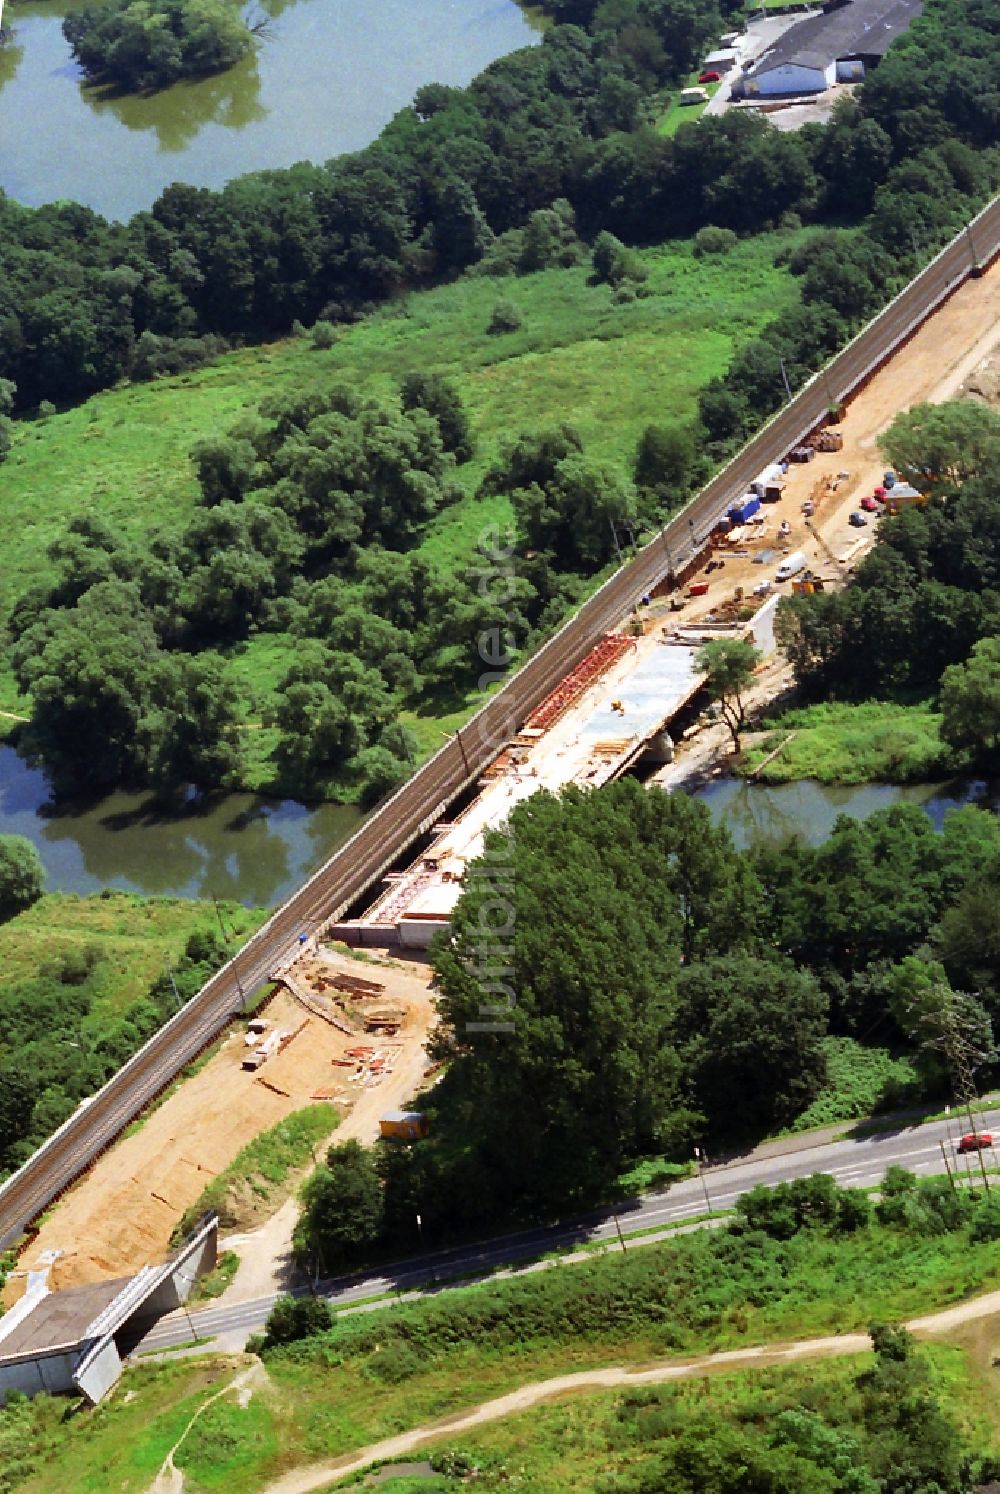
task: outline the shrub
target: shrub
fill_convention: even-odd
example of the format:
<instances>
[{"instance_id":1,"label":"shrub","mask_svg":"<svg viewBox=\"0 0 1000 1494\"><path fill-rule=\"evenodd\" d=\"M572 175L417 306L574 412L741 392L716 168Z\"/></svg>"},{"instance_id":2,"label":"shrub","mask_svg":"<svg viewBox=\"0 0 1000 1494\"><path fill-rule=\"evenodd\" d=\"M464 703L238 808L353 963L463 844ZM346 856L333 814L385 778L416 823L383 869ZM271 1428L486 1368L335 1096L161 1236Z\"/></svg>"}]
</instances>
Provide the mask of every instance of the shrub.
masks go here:
<instances>
[{"instance_id":1,"label":"shrub","mask_svg":"<svg viewBox=\"0 0 1000 1494\"><path fill-rule=\"evenodd\" d=\"M263 1349L308 1338L326 1331L332 1326L334 1314L326 1299L309 1296L296 1298L289 1295L279 1298L267 1319L265 1336L262 1342Z\"/></svg>"},{"instance_id":2,"label":"shrub","mask_svg":"<svg viewBox=\"0 0 1000 1494\"><path fill-rule=\"evenodd\" d=\"M736 1209L746 1228L761 1231L776 1240L787 1240L804 1228L824 1227L837 1234L851 1233L870 1224L871 1210L867 1196L857 1190L841 1189L830 1175L816 1173L810 1177L779 1184L772 1189L762 1184L736 1200Z\"/></svg>"},{"instance_id":3,"label":"shrub","mask_svg":"<svg viewBox=\"0 0 1000 1494\"><path fill-rule=\"evenodd\" d=\"M1000 1239L1000 1198L995 1193L978 1203L969 1235L974 1243L986 1243Z\"/></svg>"},{"instance_id":4,"label":"shrub","mask_svg":"<svg viewBox=\"0 0 1000 1494\"><path fill-rule=\"evenodd\" d=\"M965 1224L973 1207L973 1200L968 1192L954 1189L948 1179L935 1177L919 1179L904 1168L893 1166L887 1169L881 1188L881 1197L876 1209L876 1216L880 1224L922 1235L939 1235L957 1230Z\"/></svg>"},{"instance_id":5,"label":"shrub","mask_svg":"<svg viewBox=\"0 0 1000 1494\"><path fill-rule=\"evenodd\" d=\"M523 317L518 307L508 299L502 299L494 304L487 330L489 334L499 335L516 331L523 325Z\"/></svg>"},{"instance_id":6,"label":"shrub","mask_svg":"<svg viewBox=\"0 0 1000 1494\"><path fill-rule=\"evenodd\" d=\"M314 349L319 350L328 350L333 347L337 340L337 328L328 320L318 320L311 329L311 342Z\"/></svg>"},{"instance_id":7,"label":"shrub","mask_svg":"<svg viewBox=\"0 0 1000 1494\"><path fill-rule=\"evenodd\" d=\"M698 230L694 239L694 254L697 259L710 255L720 255L730 252L737 244L737 235L732 229L708 225Z\"/></svg>"}]
</instances>

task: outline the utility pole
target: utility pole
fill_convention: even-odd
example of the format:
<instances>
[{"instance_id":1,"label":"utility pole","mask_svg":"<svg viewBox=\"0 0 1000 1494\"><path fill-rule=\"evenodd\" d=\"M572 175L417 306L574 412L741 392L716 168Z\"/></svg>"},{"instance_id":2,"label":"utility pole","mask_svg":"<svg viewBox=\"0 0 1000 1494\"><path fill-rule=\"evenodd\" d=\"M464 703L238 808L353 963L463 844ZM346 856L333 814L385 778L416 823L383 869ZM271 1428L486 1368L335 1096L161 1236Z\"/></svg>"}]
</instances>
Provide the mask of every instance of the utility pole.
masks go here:
<instances>
[{"instance_id":1,"label":"utility pole","mask_svg":"<svg viewBox=\"0 0 1000 1494\"><path fill-rule=\"evenodd\" d=\"M782 377L787 397L789 404L793 399L793 395L786 369L783 357L779 357L779 364Z\"/></svg>"},{"instance_id":2,"label":"utility pole","mask_svg":"<svg viewBox=\"0 0 1000 1494\"><path fill-rule=\"evenodd\" d=\"M454 739L459 747L465 771L467 776L471 777L471 770L460 728L456 728L454 733L441 732L441 735L444 739L449 741Z\"/></svg>"},{"instance_id":3,"label":"utility pole","mask_svg":"<svg viewBox=\"0 0 1000 1494\"><path fill-rule=\"evenodd\" d=\"M839 408L839 401L834 395L828 369L825 365L822 370L822 376L827 397L828 405L831 410Z\"/></svg>"},{"instance_id":4,"label":"utility pole","mask_svg":"<svg viewBox=\"0 0 1000 1494\"><path fill-rule=\"evenodd\" d=\"M956 1180L953 1176L949 1161L947 1149L944 1142L942 1140L939 1144L947 1175L953 1191L956 1185Z\"/></svg>"},{"instance_id":5,"label":"utility pole","mask_svg":"<svg viewBox=\"0 0 1000 1494\"><path fill-rule=\"evenodd\" d=\"M699 1178L702 1184L707 1211L712 1214L712 1207L704 1171L704 1167L708 1160L699 1147L694 1146L694 1155L697 1161Z\"/></svg>"},{"instance_id":6,"label":"utility pole","mask_svg":"<svg viewBox=\"0 0 1000 1494\"><path fill-rule=\"evenodd\" d=\"M974 1107L979 1098L975 1082L975 1070L986 1057L975 1028L974 1015L968 1011L963 1012L954 992L945 987L941 1005L937 1011L928 1015L925 1021L927 1030L926 1045L944 1054L950 1071L954 1096L960 1113L964 1112L972 1135L978 1135ZM976 1147L984 1189L988 1192L990 1185L981 1149ZM966 1164L970 1187L973 1180L971 1161ZM950 1123L947 1130L950 1138Z\"/></svg>"},{"instance_id":7,"label":"utility pole","mask_svg":"<svg viewBox=\"0 0 1000 1494\"><path fill-rule=\"evenodd\" d=\"M165 963L166 971L173 994L177 1009L180 1010L182 1005L181 999L179 995L173 970L168 959Z\"/></svg>"},{"instance_id":8,"label":"utility pole","mask_svg":"<svg viewBox=\"0 0 1000 1494\"><path fill-rule=\"evenodd\" d=\"M966 234L970 250L971 262L973 271L978 271L980 267L976 246L973 236L971 223L966 225Z\"/></svg>"},{"instance_id":9,"label":"utility pole","mask_svg":"<svg viewBox=\"0 0 1000 1494\"><path fill-rule=\"evenodd\" d=\"M663 546L667 560L668 572L668 576L673 576L674 572L674 567L671 549L667 537L667 531L665 526L661 531Z\"/></svg>"},{"instance_id":10,"label":"utility pole","mask_svg":"<svg viewBox=\"0 0 1000 1494\"><path fill-rule=\"evenodd\" d=\"M611 529L619 566L620 568L624 563L621 548L618 537L616 524L613 517L609 515L609 522Z\"/></svg>"},{"instance_id":11,"label":"utility pole","mask_svg":"<svg viewBox=\"0 0 1000 1494\"><path fill-rule=\"evenodd\" d=\"M219 901L215 893L212 891L211 895L217 918L222 936L225 943L229 944L229 935L223 921Z\"/></svg>"}]
</instances>

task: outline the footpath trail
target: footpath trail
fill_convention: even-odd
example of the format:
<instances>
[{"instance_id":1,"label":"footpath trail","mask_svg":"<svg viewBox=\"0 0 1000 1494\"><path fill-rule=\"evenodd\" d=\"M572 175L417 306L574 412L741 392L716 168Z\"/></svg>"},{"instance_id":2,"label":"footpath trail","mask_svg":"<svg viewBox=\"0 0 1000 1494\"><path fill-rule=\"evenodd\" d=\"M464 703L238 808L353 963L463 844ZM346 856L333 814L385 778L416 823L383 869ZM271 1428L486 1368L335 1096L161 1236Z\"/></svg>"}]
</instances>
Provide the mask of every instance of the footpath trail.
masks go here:
<instances>
[{"instance_id":1,"label":"footpath trail","mask_svg":"<svg viewBox=\"0 0 1000 1494\"><path fill-rule=\"evenodd\" d=\"M357 1473L382 1460L395 1459L423 1449L433 1442L534 1407L556 1396L574 1392L651 1385L750 1366L786 1364L810 1358L854 1355L870 1349L870 1338L865 1332L812 1338L794 1343L718 1352L687 1361L674 1360L643 1366L618 1366L575 1373L525 1385L505 1395L440 1420L381 1441L335 1460L295 1470L268 1485L266 1494L315 1494L341 1479ZM906 1326L915 1333L932 1334L949 1332L971 1321L1000 1314L1000 1290L907 1322Z\"/></svg>"}]
</instances>

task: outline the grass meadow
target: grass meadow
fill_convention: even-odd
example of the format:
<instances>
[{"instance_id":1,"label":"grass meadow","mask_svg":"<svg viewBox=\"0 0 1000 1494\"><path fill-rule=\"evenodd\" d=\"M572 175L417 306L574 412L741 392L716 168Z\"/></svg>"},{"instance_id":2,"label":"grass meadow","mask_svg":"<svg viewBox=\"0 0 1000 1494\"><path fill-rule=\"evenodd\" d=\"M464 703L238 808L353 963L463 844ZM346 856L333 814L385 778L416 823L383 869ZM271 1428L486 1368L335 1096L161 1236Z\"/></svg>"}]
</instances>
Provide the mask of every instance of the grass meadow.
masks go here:
<instances>
[{"instance_id":1,"label":"grass meadow","mask_svg":"<svg viewBox=\"0 0 1000 1494\"><path fill-rule=\"evenodd\" d=\"M172 898L151 898L111 891L87 897L64 893L46 893L30 908L0 926L0 968L9 982L36 977L45 960L63 953L95 949L101 958L92 978L96 983L95 1012L118 1012L146 994L151 983L162 974L167 959L176 964L191 933L216 930L216 914L212 904ZM223 902L219 905L228 926L241 941L263 921L264 913L248 909L238 902Z\"/></svg>"},{"instance_id":2,"label":"grass meadow","mask_svg":"<svg viewBox=\"0 0 1000 1494\"><path fill-rule=\"evenodd\" d=\"M194 373L108 391L64 412L20 424L0 485L0 510L8 536L0 592L2 613L27 587L50 580L55 566L49 554L74 514L96 513L140 544L154 529L180 527L199 501L190 450L198 440L225 429L269 396L342 381L372 396L389 394L411 368L433 368L453 377L471 414L478 443L477 456L460 472L467 497L431 523L420 544L425 554L450 570L468 565L485 525L510 517L505 497L478 502L474 491L505 437L562 420L578 426L590 454L628 472L641 431L651 422L680 423L694 415L699 389L727 366L734 349L798 296L796 281L772 261L791 236L778 232L749 239L721 258L695 260L688 242L643 249L650 295L617 307L607 285L592 285L587 265L504 278L465 276L448 285L402 297L341 334L331 350L317 351L306 337L235 351ZM251 725L287 665L292 645L279 635L257 635L228 655ZM460 709L443 718L407 718L425 755L468 711ZM519 331L499 336L486 332L493 305L502 297L516 302L524 321ZM262 731L250 742L247 786L261 787L273 738ZM28 712L9 671L0 665L0 710Z\"/></svg>"},{"instance_id":3,"label":"grass meadow","mask_svg":"<svg viewBox=\"0 0 1000 1494\"><path fill-rule=\"evenodd\" d=\"M266 1379L245 1406L228 1394L213 1402L175 1457L189 1494L235 1488L253 1494L288 1468L345 1452L412 1426L422 1425L532 1381L601 1365L638 1362L862 1329L874 1318L897 1320L957 1302L998 1285L1000 1270L994 1245L972 1245L965 1230L930 1238L875 1227L844 1238L806 1231L787 1246L756 1246L727 1256L731 1270L710 1269L724 1243L702 1233L578 1264L555 1264L546 1272L447 1293L442 1297L340 1319L331 1333L266 1357ZM31 1425L32 1473L10 1487L41 1494L57 1487L69 1494L108 1494L146 1488L190 1419L233 1376L234 1362L201 1357L130 1368L116 1394L95 1411L63 1421L64 1403L40 1401L18 1413ZM565 1481L522 1486L559 1491L592 1486L571 1463L560 1475L554 1464L542 1476ZM528 1434L530 1416L481 1433L483 1447ZM689 1394L715 1394L704 1385L739 1384L735 1376L698 1383ZM13 1420L0 1416L0 1439L17 1431ZM978 1416L981 1400L969 1400L969 1414ZM586 1397L580 1407L600 1406L600 1398ZM548 1456L541 1432L537 1452Z\"/></svg>"},{"instance_id":4,"label":"grass meadow","mask_svg":"<svg viewBox=\"0 0 1000 1494\"><path fill-rule=\"evenodd\" d=\"M773 784L812 779L827 784L899 783L924 782L945 776L953 767L949 750L940 738L940 716L926 700L917 703L867 702L859 704L830 702L787 711L777 720L765 724L769 734L746 750L738 771L752 778L768 755L791 736L778 755L760 771L760 781Z\"/></svg>"}]
</instances>

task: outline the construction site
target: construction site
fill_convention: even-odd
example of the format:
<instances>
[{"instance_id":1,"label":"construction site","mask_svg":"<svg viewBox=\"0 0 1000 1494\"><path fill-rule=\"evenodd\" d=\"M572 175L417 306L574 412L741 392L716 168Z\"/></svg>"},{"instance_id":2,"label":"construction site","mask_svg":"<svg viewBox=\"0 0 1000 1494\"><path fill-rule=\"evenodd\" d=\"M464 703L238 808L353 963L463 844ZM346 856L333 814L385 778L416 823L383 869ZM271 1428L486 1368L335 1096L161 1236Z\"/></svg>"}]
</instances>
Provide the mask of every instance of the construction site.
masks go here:
<instances>
[{"instance_id":1,"label":"construction site","mask_svg":"<svg viewBox=\"0 0 1000 1494\"><path fill-rule=\"evenodd\" d=\"M600 784L629 771L673 788L695 764L717 765L726 743L726 729L702 712L696 655L704 639L750 637L763 655L758 694L761 701L781 685L781 657L773 657L773 616L779 598L798 588L843 586L875 537L875 513L864 526L851 519L885 482L885 464L875 443L897 412L919 402L956 397L964 386L981 397L976 371L991 367L1000 315L1000 271L995 268L959 288L862 387L835 423L816 427L807 447L782 453L676 574L665 544L662 576L497 748L467 793L428 826L406 862L384 877L367 904L335 922L317 923L274 975L280 983L255 1016L227 1028L217 1048L91 1166L43 1217L8 1284L6 1301L21 1294L27 1272L46 1271L51 1288L77 1286L119 1277L165 1257L175 1225L205 1187L253 1137L308 1103L328 1099L342 1117L335 1138L373 1141L389 1118L434 1080L425 1045L435 1019L430 967L419 948L448 923L466 868L482 847L484 836L535 790ZM282 1289L289 1281L291 1237L298 1211L291 1179L286 1200L270 1217L254 1213L223 1245L237 1250L242 1264L226 1297L244 1301ZM783 581L777 576L799 554L803 564ZM348 943L373 947L363 958L343 947Z\"/></svg>"},{"instance_id":2,"label":"construction site","mask_svg":"<svg viewBox=\"0 0 1000 1494\"><path fill-rule=\"evenodd\" d=\"M307 952L250 1021L235 1022L206 1062L165 1097L143 1122L103 1155L45 1218L25 1249L3 1295L8 1306L23 1294L30 1274L45 1273L49 1289L76 1287L121 1276L166 1257L177 1222L243 1146L293 1112L321 1099L332 1103L340 1117L335 1139L369 1142L378 1137L381 1117L414 1093L428 1077L425 1042L434 1019L429 970L417 961L360 961L326 946ZM248 1189L240 1208L242 1230L253 1230L263 1223L271 1209ZM300 1179L290 1178L285 1193L292 1195Z\"/></svg>"},{"instance_id":3,"label":"construction site","mask_svg":"<svg viewBox=\"0 0 1000 1494\"><path fill-rule=\"evenodd\" d=\"M414 864L389 875L378 898L358 917L332 925L331 936L352 945L422 948L447 924L459 895L467 865L482 853L485 832L502 824L516 805L541 788L556 792L571 784L590 789L630 772L653 770L672 763L697 724L699 698L705 679L697 660L703 644L724 637L745 638L760 651L762 668L775 652L773 619L781 594L843 586L875 538L873 524L856 527L857 503L885 479L872 455L865 458L850 437L850 416L816 432L808 443L762 473L745 496L715 528L680 574L668 573L612 634L608 633L533 713L484 773L474 796L454 818L438 823Z\"/></svg>"}]
</instances>

